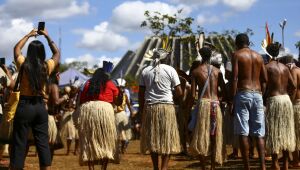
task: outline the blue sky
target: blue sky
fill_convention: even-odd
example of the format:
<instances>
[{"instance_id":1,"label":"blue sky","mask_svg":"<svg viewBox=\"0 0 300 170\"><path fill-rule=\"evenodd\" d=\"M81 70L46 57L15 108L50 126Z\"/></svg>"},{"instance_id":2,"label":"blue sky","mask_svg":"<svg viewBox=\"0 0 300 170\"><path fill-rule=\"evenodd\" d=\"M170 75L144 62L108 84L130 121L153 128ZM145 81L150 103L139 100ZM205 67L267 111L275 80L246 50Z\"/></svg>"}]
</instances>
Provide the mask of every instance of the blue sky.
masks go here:
<instances>
[{"instance_id":1,"label":"blue sky","mask_svg":"<svg viewBox=\"0 0 300 170\"><path fill-rule=\"evenodd\" d=\"M247 28L253 29L254 35L250 38L254 44L253 48L258 51L261 51L260 44L265 35L264 28L266 22L268 22L270 31L275 33L275 40L281 42L281 29L279 26L279 22L286 18L287 22L285 29L285 45L290 53L297 55L298 52L294 45L300 38L300 26L297 14L300 6L300 1L294 0L288 0L284 1L276 0L186 0L136 1L132 0L128 1L114 0L94 0L92 1L83 0L0 0L0 53L1 57L7 57L8 62L12 60L12 53L14 44L34 27L36 27L39 20L46 21L46 26L54 41L58 42L59 27L62 31L62 62L83 61L88 61L90 66L101 63L105 59L117 63L127 50L136 50L143 41L145 36L149 36L149 31L140 28L139 25L144 18L143 13L145 10L158 11L162 13L173 14L176 10L184 8L183 16L190 16L195 18L194 26L201 25L207 32L214 31L221 32L228 29L235 29L239 31L243 31ZM45 42L41 36L37 38ZM51 55L48 49L47 53L49 57ZM26 46L23 51L26 55Z\"/></svg>"}]
</instances>

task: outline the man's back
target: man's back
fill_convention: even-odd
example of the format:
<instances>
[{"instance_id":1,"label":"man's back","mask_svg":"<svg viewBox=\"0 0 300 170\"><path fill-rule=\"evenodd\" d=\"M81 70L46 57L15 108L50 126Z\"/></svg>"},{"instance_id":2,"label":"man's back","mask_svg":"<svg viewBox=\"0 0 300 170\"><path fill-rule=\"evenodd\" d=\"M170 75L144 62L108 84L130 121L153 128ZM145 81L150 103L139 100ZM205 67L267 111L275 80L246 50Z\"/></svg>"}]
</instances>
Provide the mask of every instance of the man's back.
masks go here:
<instances>
[{"instance_id":1,"label":"man's back","mask_svg":"<svg viewBox=\"0 0 300 170\"><path fill-rule=\"evenodd\" d=\"M277 61L272 60L271 62L266 65L266 67L268 75L269 80L268 78L267 88L268 86L267 95L268 97L280 95L287 94L289 86L295 87L289 70L288 67L281 63Z\"/></svg>"},{"instance_id":2,"label":"man's back","mask_svg":"<svg viewBox=\"0 0 300 170\"><path fill-rule=\"evenodd\" d=\"M146 87L145 96L146 101L150 103L155 103L159 102L168 103L173 103L173 98L172 91L174 87L180 84L179 76L174 68L168 65L162 64L156 67L159 67L159 71L157 72L155 71L155 67L151 66L146 67L142 72L142 78L140 84ZM158 80L158 82L155 81L156 77Z\"/></svg>"},{"instance_id":3,"label":"man's back","mask_svg":"<svg viewBox=\"0 0 300 170\"><path fill-rule=\"evenodd\" d=\"M237 69L234 69L238 71L237 80L238 78L237 90L250 90L261 91L261 84L260 80L264 70L263 69L264 65L262 57L259 54L252 50L248 48L243 48L237 51L236 51L233 57L233 67L237 67Z\"/></svg>"},{"instance_id":4,"label":"man's back","mask_svg":"<svg viewBox=\"0 0 300 170\"><path fill-rule=\"evenodd\" d=\"M211 67L212 69L209 82L205 92L203 96L203 98L218 99L218 86L222 86L222 89L225 86L223 86L225 84L223 80L221 71L212 65L202 64L197 67L197 68L193 70L192 75L195 82L195 85L197 85L199 89L198 93L199 97L203 88L208 77L208 68Z\"/></svg>"}]
</instances>

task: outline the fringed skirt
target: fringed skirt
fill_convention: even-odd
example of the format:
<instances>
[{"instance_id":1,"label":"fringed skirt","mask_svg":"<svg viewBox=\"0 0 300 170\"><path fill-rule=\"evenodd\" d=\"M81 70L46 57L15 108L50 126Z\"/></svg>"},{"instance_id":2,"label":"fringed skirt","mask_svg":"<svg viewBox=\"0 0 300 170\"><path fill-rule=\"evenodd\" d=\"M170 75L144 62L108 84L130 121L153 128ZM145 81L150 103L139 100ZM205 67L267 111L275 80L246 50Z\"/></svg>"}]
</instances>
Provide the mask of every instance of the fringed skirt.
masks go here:
<instances>
[{"instance_id":1,"label":"fringed skirt","mask_svg":"<svg viewBox=\"0 0 300 170\"><path fill-rule=\"evenodd\" d=\"M300 149L300 101L298 102L293 106L294 110L295 126L296 144L296 146L295 150L299 151Z\"/></svg>"},{"instance_id":2,"label":"fringed skirt","mask_svg":"<svg viewBox=\"0 0 300 170\"><path fill-rule=\"evenodd\" d=\"M197 121L196 126L194 130L192 139L190 147L193 154L198 155L208 156L210 154L211 142L212 128L215 128L213 136L214 135L216 139L216 162L222 164L223 160L222 152L223 147L222 116L221 110L219 106L218 101L214 101L209 99L202 99L198 107L199 107L197 117ZM212 115L213 111L215 114L215 120L212 120ZM213 121L214 125L210 123L212 123Z\"/></svg>"},{"instance_id":3,"label":"fringed skirt","mask_svg":"<svg viewBox=\"0 0 300 170\"><path fill-rule=\"evenodd\" d=\"M132 138L131 127L128 116L127 116L125 111L121 111L121 112L115 114L115 117L117 129L118 138L121 140L130 140Z\"/></svg>"},{"instance_id":4,"label":"fringed skirt","mask_svg":"<svg viewBox=\"0 0 300 170\"><path fill-rule=\"evenodd\" d=\"M54 144L56 142L57 132L57 128L56 123L54 117L55 116L49 115L48 116L48 126L49 142L50 144Z\"/></svg>"},{"instance_id":5,"label":"fringed skirt","mask_svg":"<svg viewBox=\"0 0 300 170\"><path fill-rule=\"evenodd\" d=\"M102 158L114 159L114 155L116 148L117 135L115 121L114 110L111 104L106 102L100 101L90 101L81 105L80 110L80 114L78 118L79 128L79 133L80 139L79 137L80 149L80 164L82 164L86 161L94 161L104 159Z\"/></svg>"},{"instance_id":6,"label":"fringed skirt","mask_svg":"<svg viewBox=\"0 0 300 170\"><path fill-rule=\"evenodd\" d=\"M74 111L65 111L64 116L63 114L62 120L60 125L61 129L60 134L62 139L67 139L69 140L76 139L76 130L75 126L73 122L73 118L72 115ZM77 136L78 138L78 135Z\"/></svg>"},{"instance_id":7,"label":"fringed skirt","mask_svg":"<svg viewBox=\"0 0 300 170\"><path fill-rule=\"evenodd\" d=\"M295 134L295 126L294 117L293 106L288 95L279 95L281 96L276 96L268 98L267 101L267 106L266 123L267 127L266 134L266 143L267 151L271 153L272 154L279 154L279 152L283 150L287 150L291 152L295 150L296 143L294 142L296 141Z\"/></svg>"},{"instance_id":8,"label":"fringed skirt","mask_svg":"<svg viewBox=\"0 0 300 170\"><path fill-rule=\"evenodd\" d=\"M152 104L150 105L146 105L144 112L141 137L141 153L146 154L148 150L150 152L154 152L160 154L175 154L181 152L180 140L174 105L170 104Z\"/></svg>"}]
</instances>

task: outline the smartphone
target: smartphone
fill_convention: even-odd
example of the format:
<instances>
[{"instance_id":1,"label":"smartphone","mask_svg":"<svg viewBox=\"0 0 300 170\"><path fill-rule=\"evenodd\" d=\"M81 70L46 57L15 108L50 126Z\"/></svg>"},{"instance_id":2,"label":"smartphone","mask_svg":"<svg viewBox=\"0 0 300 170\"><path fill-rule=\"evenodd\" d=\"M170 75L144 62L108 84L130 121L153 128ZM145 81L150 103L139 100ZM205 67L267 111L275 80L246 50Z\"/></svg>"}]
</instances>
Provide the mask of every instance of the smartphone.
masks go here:
<instances>
[{"instance_id":1,"label":"smartphone","mask_svg":"<svg viewBox=\"0 0 300 170\"><path fill-rule=\"evenodd\" d=\"M39 22L38 25L38 32L45 29L45 22Z\"/></svg>"},{"instance_id":2,"label":"smartphone","mask_svg":"<svg viewBox=\"0 0 300 170\"><path fill-rule=\"evenodd\" d=\"M3 64L5 65L5 58L0 58L0 65L4 65Z\"/></svg>"}]
</instances>

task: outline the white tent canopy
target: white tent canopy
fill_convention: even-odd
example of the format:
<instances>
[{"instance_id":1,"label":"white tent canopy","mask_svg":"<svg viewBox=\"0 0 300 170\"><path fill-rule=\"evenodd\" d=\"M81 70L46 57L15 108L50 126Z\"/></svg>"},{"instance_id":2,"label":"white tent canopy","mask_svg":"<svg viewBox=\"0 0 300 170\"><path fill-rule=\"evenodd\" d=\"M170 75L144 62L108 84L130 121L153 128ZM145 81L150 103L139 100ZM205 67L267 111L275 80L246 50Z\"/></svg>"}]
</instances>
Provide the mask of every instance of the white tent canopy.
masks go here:
<instances>
[{"instance_id":1,"label":"white tent canopy","mask_svg":"<svg viewBox=\"0 0 300 170\"><path fill-rule=\"evenodd\" d=\"M77 79L82 84L88 80L89 78L89 77L83 74L77 70L72 68L69 69L64 72L60 74L60 77L59 86L63 86L72 85L70 84L74 83L75 79Z\"/></svg>"}]
</instances>

